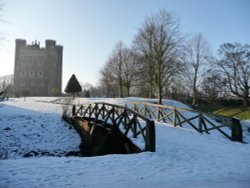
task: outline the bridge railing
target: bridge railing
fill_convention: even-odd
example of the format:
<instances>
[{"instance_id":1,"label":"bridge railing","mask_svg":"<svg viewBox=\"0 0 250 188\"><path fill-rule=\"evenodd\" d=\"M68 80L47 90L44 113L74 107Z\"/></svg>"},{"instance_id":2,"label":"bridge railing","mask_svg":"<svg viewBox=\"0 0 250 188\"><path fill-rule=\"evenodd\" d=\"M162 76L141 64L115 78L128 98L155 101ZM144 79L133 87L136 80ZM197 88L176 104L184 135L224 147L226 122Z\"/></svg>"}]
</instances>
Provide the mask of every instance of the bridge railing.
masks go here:
<instances>
[{"instance_id":1,"label":"bridge railing","mask_svg":"<svg viewBox=\"0 0 250 188\"><path fill-rule=\"evenodd\" d=\"M138 139L142 146L142 151L148 151L155 152L155 126L154 121L150 120L143 115L136 112L130 109L125 106L121 106L107 103L91 103L89 104L77 105L73 105L71 112L72 117L92 118L103 121L104 124L112 124L113 128L117 128L124 133L123 134L129 138L133 141Z\"/></svg>"},{"instance_id":2,"label":"bridge railing","mask_svg":"<svg viewBox=\"0 0 250 188\"><path fill-rule=\"evenodd\" d=\"M158 122L162 122L166 123L175 127L177 126L182 127L191 127L195 130L200 133L205 133L209 134L211 131L215 130L217 131L227 138L233 141L237 141L242 142L242 131L241 126L238 119L231 118L223 118L226 119L226 122L218 124L215 120L214 122L212 115L205 114L195 110L184 108L179 108L172 106L158 105L158 104L139 102L131 102L130 108L137 112L137 113L142 114L146 117L153 119ZM228 129L222 129L226 127ZM231 136L230 134L231 131Z\"/></svg>"}]
</instances>

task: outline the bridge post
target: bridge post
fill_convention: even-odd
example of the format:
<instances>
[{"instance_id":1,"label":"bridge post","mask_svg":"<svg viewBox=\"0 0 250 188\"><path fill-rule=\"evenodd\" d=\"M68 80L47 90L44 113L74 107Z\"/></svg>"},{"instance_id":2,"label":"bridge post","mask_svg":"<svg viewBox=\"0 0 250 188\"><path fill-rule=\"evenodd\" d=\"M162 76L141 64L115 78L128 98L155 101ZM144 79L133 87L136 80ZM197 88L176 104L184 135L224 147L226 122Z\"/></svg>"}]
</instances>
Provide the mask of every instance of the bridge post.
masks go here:
<instances>
[{"instance_id":1,"label":"bridge post","mask_svg":"<svg viewBox=\"0 0 250 188\"><path fill-rule=\"evenodd\" d=\"M157 119L158 123L160 119L160 108L161 107L157 106Z\"/></svg>"},{"instance_id":2,"label":"bridge post","mask_svg":"<svg viewBox=\"0 0 250 188\"><path fill-rule=\"evenodd\" d=\"M73 105L72 110L72 116L75 116L76 107L77 106Z\"/></svg>"},{"instance_id":3,"label":"bridge post","mask_svg":"<svg viewBox=\"0 0 250 188\"><path fill-rule=\"evenodd\" d=\"M156 148L155 147L155 126L154 121L147 120L146 125L146 145L145 150L148 151L155 152Z\"/></svg>"},{"instance_id":4,"label":"bridge post","mask_svg":"<svg viewBox=\"0 0 250 188\"><path fill-rule=\"evenodd\" d=\"M234 118L230 119L232 120L232 129L231 140L234 141L242 142L243 141L242 138L242 129L239 119Z\"/></svg>"},{"instance_id":5,"label":"bridge post","mask_svg":"<svg viewBox=\"0 0 250 188\"><path fill-rule=\"evenodd\" d=\"M202 118L203 118L201 113L199 113L198 126L199 132L202 133Z\"/></svg>"},{"instance_id":6,"label":"bridge post","mask_svg":"<svg viewBox=\"0 0 250 188\"><path fill-rule=\"evenodd\" d=\"M98 110L99 108L98 109L98 104L95 104L94 111L96 121L97 120L99 116Z\"/></svg>"},{"instance_id":7,"label":"bridge post","mask_svg":"<svg viewBox=\"0 0 250 188\"><path fill-rule=\"evenodd\" d=\"M176 108L174 106L173 115L173 126L176 127Z\"/></svg>"}]
</instances>

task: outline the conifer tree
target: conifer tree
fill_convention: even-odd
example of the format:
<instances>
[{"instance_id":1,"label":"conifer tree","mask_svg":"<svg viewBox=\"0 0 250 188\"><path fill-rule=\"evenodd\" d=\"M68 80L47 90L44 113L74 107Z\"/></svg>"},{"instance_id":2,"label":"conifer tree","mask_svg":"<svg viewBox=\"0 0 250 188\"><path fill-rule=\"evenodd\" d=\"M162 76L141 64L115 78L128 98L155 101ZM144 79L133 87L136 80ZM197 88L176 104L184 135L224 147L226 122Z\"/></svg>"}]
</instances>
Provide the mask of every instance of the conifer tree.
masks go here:
<instances>
[{"instance_id":1,"label":"conifer tree","mask_svg":"<svg viewBox=\"0 0 250 188\"><path fill-rule=\"evenodd\" d=\"M67 93L72 94L73 96L74 99L75 97L75 95L80 92L82 91L81 85L79 83L75 75L73 74L69 80L66 87L64 91Z\"/></svg>"}]
</instances>

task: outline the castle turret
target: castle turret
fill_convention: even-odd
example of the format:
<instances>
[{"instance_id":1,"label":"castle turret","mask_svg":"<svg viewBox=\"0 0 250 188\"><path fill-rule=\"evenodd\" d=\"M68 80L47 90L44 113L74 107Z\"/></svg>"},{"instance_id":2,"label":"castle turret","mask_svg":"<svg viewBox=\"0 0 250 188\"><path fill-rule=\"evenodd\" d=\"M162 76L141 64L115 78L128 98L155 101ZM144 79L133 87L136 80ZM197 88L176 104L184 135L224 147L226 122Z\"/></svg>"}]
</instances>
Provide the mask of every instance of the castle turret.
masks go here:
<instances>
[{"instance_id":1,"label":"castle turret","mask_svg":"<svg viewBox=\"0 0 250 188\"><path fill-rule=\"evenodd\" d=\"M44 46L47 48L55 47L56 45L56 41L55 40L47 39L45 42L46 45Z\"/></svg>"},{"instance_id":2,"label":"castle turret","mask_svg":"<svg viewBox=\"0 0 250 188\"><path fill-rule=\"evenodd\" d=\"M16 39L15 43L16 41L16 47L25 46L26 46L26 40L22 39Z\"/></svg>"}]
</instances>

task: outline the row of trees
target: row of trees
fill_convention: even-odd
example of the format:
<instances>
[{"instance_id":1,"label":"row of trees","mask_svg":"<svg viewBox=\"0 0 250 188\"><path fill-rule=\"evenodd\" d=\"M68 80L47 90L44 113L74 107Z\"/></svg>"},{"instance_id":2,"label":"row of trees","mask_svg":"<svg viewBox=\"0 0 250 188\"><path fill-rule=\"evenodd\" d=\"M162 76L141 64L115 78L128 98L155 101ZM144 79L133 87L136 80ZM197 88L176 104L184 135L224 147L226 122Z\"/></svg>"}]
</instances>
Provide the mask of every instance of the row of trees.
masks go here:
<instances>
[{"instance_id":1,"label":"row of trees","mask_svg":"<svg viewBox=\"0 0 250 188\"><path fill-rule=\"evenodd\" d=\"M226 43L221 45L219 51L219 55L216 59L212 54L207 41L201 33L195 34L191 37L187 39L180 34L179 23L173 13L162 10L154 15L145 18L144 22L135 36L131 47L127 47L123 42L119 41L115 46L107 61L99 73L101 75L99 88L93 88L94 93L98 93L107 97L121 97L133 95L152 98L153 97L158 97L158 103L162 103L162 98L168 97L172 95L185 97L192 96L192 105L196 105L198 95L202 95L212 99L219 97L228 97L232 96L237 97L243 100L245 106L249 106L250 84L250 46L237 43Z\"/></svg>"}]
</instances>

